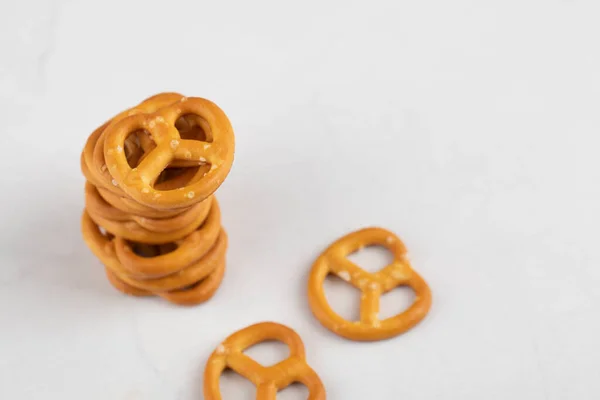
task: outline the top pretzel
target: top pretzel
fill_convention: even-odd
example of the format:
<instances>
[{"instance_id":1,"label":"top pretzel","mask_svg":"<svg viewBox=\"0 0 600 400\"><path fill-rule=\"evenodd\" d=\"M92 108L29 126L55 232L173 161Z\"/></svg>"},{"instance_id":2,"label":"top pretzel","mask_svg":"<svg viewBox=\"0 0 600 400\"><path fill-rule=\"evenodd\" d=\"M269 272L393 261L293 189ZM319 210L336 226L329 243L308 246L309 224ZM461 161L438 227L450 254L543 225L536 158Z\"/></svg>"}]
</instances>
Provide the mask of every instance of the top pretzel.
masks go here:
<instances>
[{"instance_id":1,"label":"top pretzel","mask_svg":"<svg viewBox=\"0 0 600 400\"><path fill-rule=\"evenodd\" d=\"M137 106L122 113L110 122L104 132L104 156L109 173L124 192L139 203L160 210L188 207L206 199L220 186L229 172L233 163L235 142L232 127L226 115L217 105L206 99L195 97L188 98L175 93L164 93L149 98ZM158 190L155 184L165 169L173 166L186 167L200 167L187 183L181 187L169 190ZM137 167L131 167L125 153L126 141L131 134L146 133L147 139L145 145L147 150L141 158ZM200 140L184 137L175 125L188 125L190 120L195 120L202 128L204 137Z\"/></svg>"}]
</instances>

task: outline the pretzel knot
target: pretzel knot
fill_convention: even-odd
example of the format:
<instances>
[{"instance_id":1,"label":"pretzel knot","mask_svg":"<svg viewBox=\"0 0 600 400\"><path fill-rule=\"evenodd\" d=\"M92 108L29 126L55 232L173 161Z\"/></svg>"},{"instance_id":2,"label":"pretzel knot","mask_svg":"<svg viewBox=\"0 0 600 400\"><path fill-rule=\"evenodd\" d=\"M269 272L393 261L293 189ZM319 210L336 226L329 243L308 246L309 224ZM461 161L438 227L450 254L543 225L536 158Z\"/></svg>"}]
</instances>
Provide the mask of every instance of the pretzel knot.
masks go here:
<instances>
[{"instance_id":1,"label":"pretzel knot","mask_svg":"<svg viewBox=\"0 0 600 400\"><path fill-rule=\"evenodd\" d=\"M229 368L251 381L257 387L256 400L274 400L278 391L283 389L295 382L305 385L309 391L309 400L324 400L326 396L325 389L319 377L306 362L303 342L295 331L283 325L271 322L264 322L249 326L233 334L220 344L208 359L204 375L204 395L206 400L221 400L219 381L220 376L225 369ZM269 340L276 340L287 344L290 350L290 354L288 358L270 367L262 366L242 352L253 345Z\"/></svg>"},{"instance_id":2,"label":"pretzel knot","mask_svg":"<svg viewBox=\"0 0 600 400\"><path fill-rule=\"evenodd\" d=\"M117 118L115 122L108 125L104 134L104 158L110 174L122 190L140 204L157 209L167 209L187 207L206 199L220 186L231 169L234 153L234 138L232 128L227 117L221 109L209 100L196 97L181 97L178 101L165 105L166 101L159 97L162 103L155 105L156 99L152 98L147 100L139 106L129 111L127 117ZM176 189L162 190L154 186L160 175L176 162L183 166L204 165L211 167L198 170L187 184ZM125 149L129 136L140 132L146 133L140 141L142 146L149 151L145 153L137 166L132 168L127 159ZM175 123L186 125L190 120L196 120L203 129L204 137L199 140L182 137Z\"/></svg>"},{"instance_id":3,"label":"pretzel knot","mask_svg":"<svg viewBox=\"0 0 600 400\"><path fill-rule=\"evenodd\" d=\"M329 246L316 260L310 273L308 284L308 294L309 304L313 314L327 329L345 338L358 341L370 341L387 339L405 332L420 322L427 314L431 306L432 296L427 283L411 267L406 257L406 248L398 237L385 229L377 228L367 228L349 234L339 239ZM336 313L327 302L323 286L324 281L329 274L336 275L361 291L360 321L348 321ZM378 316L381 295L399 286L410 286L415 293L415 301L406 311L381 321ZM378 245L387 248L394 256L393 262L376 273L367 272L350 261L347 256L366 246Z\"/></svg>"}]
</instances>

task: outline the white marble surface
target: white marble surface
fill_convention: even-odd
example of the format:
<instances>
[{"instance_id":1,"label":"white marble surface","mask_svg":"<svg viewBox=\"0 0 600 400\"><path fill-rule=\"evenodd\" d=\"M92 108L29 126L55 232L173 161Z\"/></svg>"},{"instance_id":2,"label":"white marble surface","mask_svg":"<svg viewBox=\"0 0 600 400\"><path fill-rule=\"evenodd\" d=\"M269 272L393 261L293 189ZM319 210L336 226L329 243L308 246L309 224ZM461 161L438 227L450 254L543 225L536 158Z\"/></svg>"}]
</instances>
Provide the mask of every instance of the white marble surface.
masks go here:
<instances>
[{"instance_id":1,"label":"white marble surface","mask_svg":"<svg viewBox=\"0 0 600 400\"><path fill-rule=\"evenodd\" d=\"M0 4L0 180L5 191L1 199L0 256L0 399L201 400L202 374L206 358L219 341L237 329L264 319L291 325L304 338L310 363L325 383L329 399L525 399L530 400L597 399L600 392L600 254L597 250L600 203L598 136L600 129L600 9L597 1L329 1L12 1ZM231 241L226 279L213 301L197 308L176 308L158 300L124 298L107 284L101 267L81 241L79 226L84 181L79 169L79 155L87 135L109 116L151 94L168 90L213 99L228 113L236 130L237 150L234 169L218 193ZM387 342L359 344L336 338L311 318L304 294L307 271L319 251L336 237L366 225L381 225L398 233L409 247L414 266L431 284L435 303L426 321L408 333ZM228 379L225 399L253 399L242 380ZM346 310L341 291L335 288L336 305Z\"/></svg>"}]
</instances>

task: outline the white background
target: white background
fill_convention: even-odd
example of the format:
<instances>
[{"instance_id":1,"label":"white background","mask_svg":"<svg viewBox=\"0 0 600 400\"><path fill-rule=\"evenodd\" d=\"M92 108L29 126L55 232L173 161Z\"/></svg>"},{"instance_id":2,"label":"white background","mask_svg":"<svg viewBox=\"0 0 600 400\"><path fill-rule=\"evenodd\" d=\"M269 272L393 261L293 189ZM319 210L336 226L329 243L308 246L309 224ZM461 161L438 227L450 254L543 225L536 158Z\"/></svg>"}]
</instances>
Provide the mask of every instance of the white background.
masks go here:
<instances>
[{"instance_id":1,"label":"white background","mask_svg":"<svg viewBox=\"0 0 600 400\"><path fill-rule=\"evenodd\" d=\"M269 319L294 327L306 344L308 361L325 383L329 399L525 399L530 400L597 399L600 394L600 254L597 250L599 221L600 33L598 1L571 0L445 1L99 1L6 1L0 7L0 180L2 184L0 238L0 399L201 400L205 358L223 338L246 325ZM218 194L230 240L226 278L211 302L192 308L179 308L158 300L125 297L108 286L101 266L82 241L79 228L84 182L78 159L88 134L108 117L162 90L209 98L223 108L234 125L237 144L234 167ZM425 321L407 334L379 343L357 343L337 338L310 315L305 295L306 276L314 259L331 241L353 230L375 224L396 232L407 244L413 265L431 285L435 303ZM224 399L253 399L252 387L240 379L228 378ZM355 302L335 289L337 308L349 313ZM303 392L294 389L282 399Z\"/></svg>"}]
</instances>

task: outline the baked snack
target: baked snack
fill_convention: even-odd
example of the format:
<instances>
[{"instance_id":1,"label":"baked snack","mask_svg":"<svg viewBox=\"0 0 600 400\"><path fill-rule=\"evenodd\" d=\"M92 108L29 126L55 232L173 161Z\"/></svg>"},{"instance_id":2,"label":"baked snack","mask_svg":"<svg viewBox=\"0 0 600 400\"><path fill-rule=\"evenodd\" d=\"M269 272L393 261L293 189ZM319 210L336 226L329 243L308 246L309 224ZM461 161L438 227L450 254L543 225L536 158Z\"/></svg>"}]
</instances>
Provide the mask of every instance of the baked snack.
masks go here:
<instances>
[{"instance_id":1,"label":"baked snack","mask_svg":"<svg viewBox=\"0 0 600 400\"><path fill-rule=\"evenodd\" d=\"M426 316L431 306L432 297L430 289L425 281L411 266L406 256L407 251L402 241L393 233L382 228L366 228L351 233L339 239L329 246L317 259L313 265L308 282L308 294L309 304L313 314L327 329L345 338L357 341L370 341L386 339L400 334L415 326ZM348 321L335 312L328 303L324 292L323 283L329 273L335 275L361 291L360 321ZM410 286L415 293L415 301L405 312L383 320L379 320L379 297L399 286ZM377 245L387 248L394 255L394 262L375 273L367 272L349 260L347 256L365 247Z\"/></svg>"},{"instance_id":2,"label":"baked snack","mask_svg":"<svg viewBox=\"0 0 600 400\"><path fill-rule=\"evenodd\" d=\"M204 374L204 396L206 400L221 400L219 379L223 371L228 368L233 370L252 382L257 387L256 400L275 400L277 392L296 382L305 385L309 392L308 400L324 400L326 396L325 389L319 377L306 362L304 345L298 334L290 328L274 322L262 322L247 327L231 335L217 347L208 359ZM268 367L263 366L244 354L244 350L256 344L274 340L279 341L288 345L290 352L288 357L275 365Z\"/></svg>"}]
</instances>

